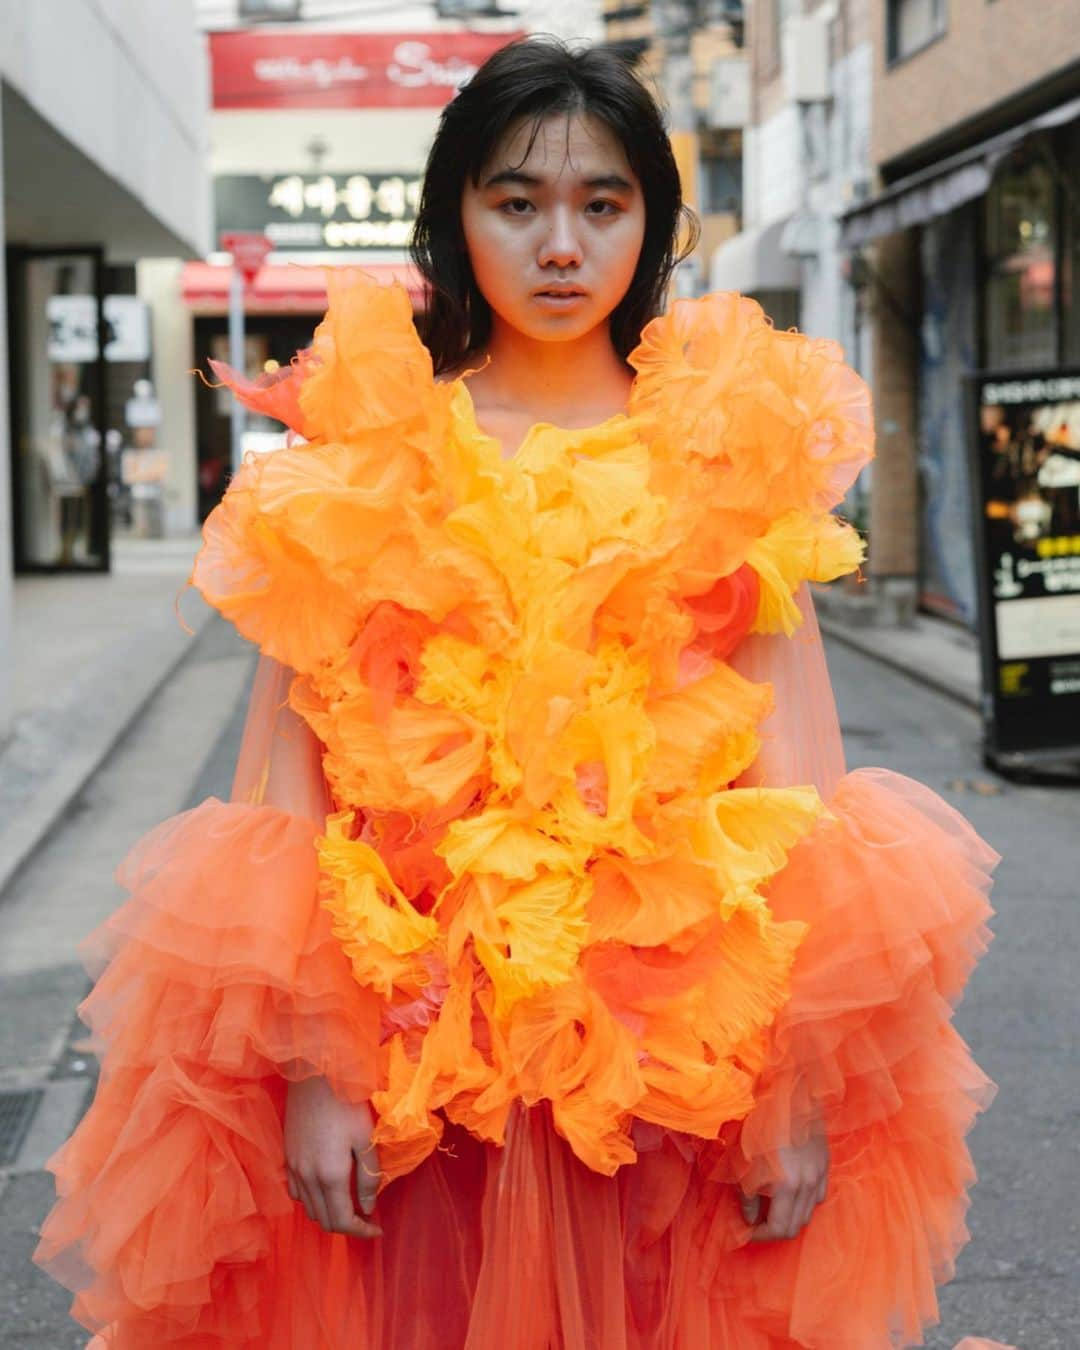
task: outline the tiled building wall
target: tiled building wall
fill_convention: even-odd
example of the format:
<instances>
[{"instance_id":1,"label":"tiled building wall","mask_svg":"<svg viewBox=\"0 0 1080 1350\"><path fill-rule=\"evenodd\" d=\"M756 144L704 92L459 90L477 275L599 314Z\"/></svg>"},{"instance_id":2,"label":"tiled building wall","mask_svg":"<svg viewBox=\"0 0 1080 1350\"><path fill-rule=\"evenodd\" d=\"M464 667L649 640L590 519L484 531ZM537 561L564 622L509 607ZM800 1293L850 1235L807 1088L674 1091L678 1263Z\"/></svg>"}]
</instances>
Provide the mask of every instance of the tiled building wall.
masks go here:
<instances>
[{"instance_id":1,"label":"tiled building wall","mask_svg":"<svg viewBox=\"0 0 1080 1350\"><path fill-rule=\"evenodd\" d=\"M876 163L885 165L927 141L1080 60L1080 3L1076 0L966 0L948 0L948 32L926 48L890 68L886 59L886 2L874 6L877 26L873 150Z\"/></svg>"}]
</instances>

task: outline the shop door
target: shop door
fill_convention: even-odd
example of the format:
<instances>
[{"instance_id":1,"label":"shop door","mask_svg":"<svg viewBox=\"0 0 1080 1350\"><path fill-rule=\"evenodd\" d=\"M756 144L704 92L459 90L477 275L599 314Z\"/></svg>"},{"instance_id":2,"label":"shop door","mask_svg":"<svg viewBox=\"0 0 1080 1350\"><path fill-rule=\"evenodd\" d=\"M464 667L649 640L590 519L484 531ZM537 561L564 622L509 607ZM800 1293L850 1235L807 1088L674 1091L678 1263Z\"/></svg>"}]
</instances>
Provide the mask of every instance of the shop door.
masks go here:
<instances>
[{"instance_id":1,"label":"shop door","mask_svg":"<svg viewBox=\"0 0 1080 1350\"><path fill-rule=\"evenodd\" d=\"M14 249L9 254L9 290L15 564L19 571L106 571L109 565L108 467L104 434L105 370L103 315L104 265L100 248L58 250Z\"/></svg>"}]
</instances>

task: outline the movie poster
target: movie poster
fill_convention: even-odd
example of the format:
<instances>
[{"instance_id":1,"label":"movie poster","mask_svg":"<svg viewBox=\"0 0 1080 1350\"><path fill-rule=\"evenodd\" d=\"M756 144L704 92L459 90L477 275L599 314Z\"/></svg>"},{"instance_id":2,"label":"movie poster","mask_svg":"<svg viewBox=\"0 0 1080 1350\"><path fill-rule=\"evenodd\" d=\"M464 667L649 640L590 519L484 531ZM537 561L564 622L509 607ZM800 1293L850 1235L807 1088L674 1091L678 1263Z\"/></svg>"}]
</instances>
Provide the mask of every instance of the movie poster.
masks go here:
<instances>
[{"instance_id":1,"label":"movie poster","mask_svg":"<svg viewBox=\"0 0 1080 1350\"><path fill-rule=\"evenodd\" d=\"M989 756L1080 754L1080 372L1016 376L979 375L975 380L974 491L978 558L981 582L984 699Z\"/></svg>"}]
</instances>

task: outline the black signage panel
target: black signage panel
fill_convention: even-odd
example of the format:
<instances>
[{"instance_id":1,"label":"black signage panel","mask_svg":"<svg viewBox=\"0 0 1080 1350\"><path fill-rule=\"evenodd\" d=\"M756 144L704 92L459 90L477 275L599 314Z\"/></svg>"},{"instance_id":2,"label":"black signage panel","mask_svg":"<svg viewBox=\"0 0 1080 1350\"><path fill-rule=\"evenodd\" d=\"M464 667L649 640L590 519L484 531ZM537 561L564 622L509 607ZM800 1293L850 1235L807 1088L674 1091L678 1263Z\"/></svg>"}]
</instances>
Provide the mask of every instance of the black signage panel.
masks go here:
<instances>
[{"instance_id":1,"label":"black signage panel","mask_svg":"<svg viewBox=\"0 0 1080 1350\"><path fill-rule=\"evenodd\" d=\"M988 759L1005 767L1025 761L1080 760L1080 372L1056 371L1018 374L978 374L973 380L972 478L980 594L985 742Z\"/></svg>"},{"instance_id":2,"label":"black signage panel","mask_svg":"<svg viewBox=\"0 0 1080 1350\"><path fill-rule=\"evenodd\" d=\"M272 175L221 175L214 179L215 212L217 233L236 231L264 233L272 242L276 251L402 250L407 247L416 216L422 181L418 175L357 173L343 174L297 172Z\"/></svg>"}]
</instances>

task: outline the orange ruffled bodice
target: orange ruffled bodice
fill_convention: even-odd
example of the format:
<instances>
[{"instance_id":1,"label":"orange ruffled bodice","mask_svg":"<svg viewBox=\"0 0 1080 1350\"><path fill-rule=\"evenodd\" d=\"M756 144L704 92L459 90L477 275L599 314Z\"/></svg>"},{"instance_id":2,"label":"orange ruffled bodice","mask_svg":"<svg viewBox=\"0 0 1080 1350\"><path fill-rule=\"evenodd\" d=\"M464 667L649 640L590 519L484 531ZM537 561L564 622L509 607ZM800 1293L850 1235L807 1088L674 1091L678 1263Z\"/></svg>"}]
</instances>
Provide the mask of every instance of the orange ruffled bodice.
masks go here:
<instances>
[{"instance_id":1,"label":"orange ruffled bodice","mask_svg":"<svg viewBox=\"0 0 1080 1350\"><path fill-rule=\"evenodd\" d=\"M748 633L794 632L798 586L855 570L863 553L858 535L831 512L871 453L870 397L835 345L775 331L755 302L727 293L678 303L643 332L628 413L583 431L536 425L509 460L478 427L465 381L439 384L413 327L406 292L354 277L331 285L330 311L286 376L246 387L224 372L246 401L286 419L304 442L246 462L208 522L192 581L245 636L296 672L289 703L320 739L333 808L318 846L321 899L359 983L380 998L376 1139L387 1180L412 1169L438 1145L446 1119L501 1144L512 1103L549 1101L555 1126L590 1169L609 1174L635 1159L634 1120L709 1139L750 1112L770 1028L789 995L790 971L806 925L776 919L764 891L827 813L814 787L733 787L756 760L773 690L740 676L725 660Z\"/></svg>"}]
</instances>

